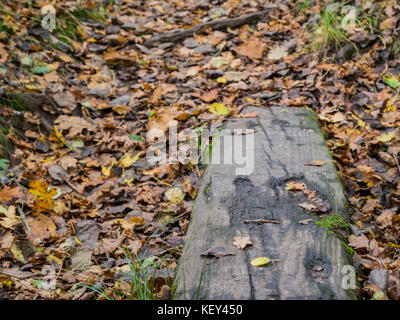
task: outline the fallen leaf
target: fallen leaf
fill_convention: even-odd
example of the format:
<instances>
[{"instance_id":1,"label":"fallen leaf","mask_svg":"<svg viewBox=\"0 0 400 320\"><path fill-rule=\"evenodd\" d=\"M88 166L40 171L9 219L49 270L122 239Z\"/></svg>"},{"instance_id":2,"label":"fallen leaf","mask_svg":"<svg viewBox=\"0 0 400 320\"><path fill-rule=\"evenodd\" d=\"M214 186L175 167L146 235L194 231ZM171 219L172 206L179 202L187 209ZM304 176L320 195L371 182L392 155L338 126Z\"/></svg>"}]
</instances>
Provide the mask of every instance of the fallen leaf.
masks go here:
<instances>
[{"instance_id":1,"label":"fallen leaf","mask_svg":"<svg viewBox=\"0 0 400 320\"><path fill-rule=\"evenodd\" d=\"M24 195L20 188L21 187L8 188L6 185L0 192L0 201L6 201L6 202L11 200L14 198L22 198Z\"/></svg>"},{"instance_id":2,"label":"fallen leaf","mask_svg":"<svg viewBox=\"0 0 400 320\"><path fill-rule=\"evenodd\" d=\"M266 265L270 262L273 261L279 261L279 259L270 259L266 257L260 257L253 259L251 262L250 261L251 265L258 267Z\"/></svg>"},{"instance_id":3,"label":"fallen leaf","mask_svg":"<svg viewBox=\"0 0 400 320\"><path fill-rule=\"evenodd\" d=\"M275 60L279 60L283 58L287 57L288 53L286 49L278 46L270 50L268 54L268 59L275 61Z\"/></svg>"},{"instance_id":4,"label":"fallen leaf","mask_svg":"<svg viewBox=\"0 0 400 320\"><path fill-rule=\"evenodd\" d=\"M312 204L308 203L302 203L300 204L299 205L299 206L308 211L315 211L319 208L318 207Z\"/></svg>"},{"instance_id":5,"label":"fallen leaf","mask_svg":"<svg viewBox=\"0 0 400 320\"><path fill-rule=\"evenodd\" d=\"M258 38L253 38L255 39L251 39L247 40L236 48L236 50L235 50L238 54L246 56L253 60L261 59L266 48L266 43Z\"/></svg>"},{"instance_id":6,"label":"fallen leaf","mask_svg":"<svg viewBox=\"0 0 400 320\"><path fill-rule=\"evenodd\" d=\"M218 115L225 116L223 115L228 115L230 112L228 108L224 105L220 103L215 103L211 105L210 105L208 109L211 113Z\"/></svg>"},{"instance_id":7,"label":"fallen leaf","mask_svg":"<svg viewBox=\"0 0 400 320\"><path fill-rule=\"evenodd\" d=\"M177 187L172 187L174 188L169 188L165 193L165 195L169 202L173 203L174 204L182 202L185 196L181 189Z\"/></svg>"},{"instance_id":8,"label":"fallen leaf","mask_svg":"<svg viewBox=\"0 0 400 320\"><path fill-rule=\"evenodd\" d=\"M129 167L138 160L141 154L141 152L138 152L133 156L132 157L130 153L126 153L119 161L119 162L124 168L128 168Z\"/></svg>"},{"instance_id":9,"label":"fallen leaf","mask_svg":"<svg viewBox=\"0 0 400 320\"><path fill-rule=\"evenodd\" d=\"M299 224L306 225L314 220L310 219L305 219L300 221L299 220Z\"/></svg>"},{"instance_id":10,"label":"fallen leaf","mask_svg":"<svg viewBox=\"0 0 400 320\"><path fill-rule=\"evenodd\" d=\"M247 237L235 237L233 241L233 245L242 250L248 246L249 246L253 245L252 241L251 241L249 236Z\"/></svg>"},{"instance_id":11,"label":"fallen leaf","mask_svg":"<svg viewBox=\"0 0 400 320\"><path fill-rule=\"evenodd\" d=\"M389 132L389 133L386 134L386 133L381 134L377 139L378 142L386 143L391 141L395 136L393 132Z\"/></svg>"},{"instance_id":12,"label":"fallen leaf","mask_svg":"<svg viewBox=\"0 0 400 320\"><path fill-rule=\"evenodd\" d=\"M213 256L217 258L219 258L225 256L235 255L237 254L228 251L223 247L216 247L209 249L201 253L202 256Z\"/></svg>"},{"instance_id":13,"label":"fallen leaf","mask_svg":"<svg viewBox=\"0 0 400 320\"><path fill-rule=\"evenodd\" d=\"M311 166L321 166L327 163L327 161L317 160L315 160L310 163L304 163L304 165Z\"/></svg>"},{"instance_id":14,"label":"fallen leaf","mask_svg":"<svg viewBox=\"0 0 400 320\"><path fill-rule=\"evenodd\" d=\"M27 220L31 230L31 233L27 236L31 241L33 245L37 245L41 244L45 240L52 238L57 238L56 226L51 218L43 214L39 214L37 217L28 217Z\"/></svg>"},{"instance_id":15,"label":"fallen leaf","mask_svg":"<svg viewBox=\"0 0 400 320\"><path fill-rule=\"evenodd\" d=\"M203 93L200 97L200 99L207 103L212 101L216 99L218 95L218 90L214 89L213 90Z\"/></svg>"},{"instance_id":16,"label":"fallen leaf","mask_svg":"<svg viewBox=\"0 0 400 320\"><path fill-rule=\"evenodd\" d=\"M286 190L293 191L302 191L306 189L306 187L304 183L297 183L293 181L289 181L291 182L288 182L285 188Z\"/></svg>"},{"instance_id":17,"label":"fallen leaf","mask_svg":"<svg viewBox=\"0 0 400 320\"><path fill-rule=\"evenodd\" d=\"M70 269L73 270L84 270L88 269L91 265L92 250L89 248L85 246L81 246L73 249L70 257L71 261Z\"/></svg>"},{"instance_id":18,"label":"fallen leaf","mask_svg":"<svg viewBox=\"0 0 400 320\"><path fill-rule=\"evenodd\" d=\"M20 217L16 215L16 210L15 206L11 206L7 209L1 206L0 207L0 225L5 228L11 229L17 224L20 222Z\"/></svg>"}]
</instances>

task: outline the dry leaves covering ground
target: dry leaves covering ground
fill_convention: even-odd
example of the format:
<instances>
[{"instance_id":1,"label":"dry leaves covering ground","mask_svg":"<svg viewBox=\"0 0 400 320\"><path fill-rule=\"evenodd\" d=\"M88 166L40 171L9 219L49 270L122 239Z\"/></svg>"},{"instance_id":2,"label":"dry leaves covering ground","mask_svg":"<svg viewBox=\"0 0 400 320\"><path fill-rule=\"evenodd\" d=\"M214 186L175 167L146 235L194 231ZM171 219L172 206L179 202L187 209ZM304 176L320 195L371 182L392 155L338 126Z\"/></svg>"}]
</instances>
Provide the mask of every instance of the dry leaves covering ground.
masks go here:
<instances>
[{"instance_id":1,"label":"dry leaves covering ground","mask_svg":"<svg viewBox=\"0 0 400 320\"><path fill-rule=\"evenodd\" d=\"M400 134L399 88L400 62L394 45L399 35L400 8L395 1L363 2L365 10L375 10L374 5L381 5L382 19L375 30L356 28L350 32L352 46L358 48L346 59L334 49L312 50L313 34L304 26L312 26L317 8L313 4L299 8L295 1L280 2L258 21L240 26L215 30L210 27L176 42L159 42L144 47L144 42L154 35L225 17L232 18L263 10L265 2L260 0L158 1L53 1L57 14L57 28L52 33L40 27L40 7L51 2L39 1L2 1L0 8L0 116L6 119L15 115L9 93L40 93L52 98L52 102L39 101L39 113L32 97L24 100L29 109L23 113L22 136L15 129L7 132L15 147L8 170L2 172L0 191L0 298L21 299L118 299L167 298L182 247L193 203L204 167L194 164L150 165L144 157L151 142L146 140L146 132L155 128L166 130L169 121L177 121L178 131L187 128L203 128L237 114L246 105L266 107L276 104L311 107L317 114L341 176L350 204L352 234L347 241L354 250L354 259L361 285L360 296L364 298L398 299L400 295ZM43 268L46 264L54 267L58 289L52 291L43 289ZM45 116L52 124L51 132L38 126Z\"/></svg>"}]
</instances>

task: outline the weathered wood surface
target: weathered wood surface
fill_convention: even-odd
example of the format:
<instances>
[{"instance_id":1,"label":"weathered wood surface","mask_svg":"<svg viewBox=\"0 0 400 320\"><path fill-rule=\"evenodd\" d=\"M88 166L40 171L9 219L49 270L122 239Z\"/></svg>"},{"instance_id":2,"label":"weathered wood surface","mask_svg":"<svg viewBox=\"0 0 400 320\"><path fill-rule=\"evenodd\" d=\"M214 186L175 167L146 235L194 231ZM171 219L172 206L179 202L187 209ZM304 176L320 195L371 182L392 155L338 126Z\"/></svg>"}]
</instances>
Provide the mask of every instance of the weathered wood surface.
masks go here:
<instances>
[{"instance_id":1,"label":"weathered wood surface","mask_svg":"<svg viewBox=\"0 0 400 320\"><path fill-rule=\"evenodd\" d=\"M298 222L308 218L319 219L299 208L300 198L284 188L289 181L304 182L310 190L316 190L323 199L329 200L332 210L346 217L345 198L335 167L313 113L303 108L274 107L269 108L247 107L244 112L258 111L258 117L230 120L226 127L232 129L254 128L254 146L255 170L247 176L237 176L235 170L238 166L234 164L210 164L207 168L193 209L192 218L186 237L183 254L176 277L177 290L175 297L181 299L350 299L349 293L342 288L342 267L351 261L337 237L328 233L328 230L313 223L303 225ZM219 245L236 254L213 260L200 255L206 250ZM242 251L232 245L233 237L250 236L254 245ZM280 260L261 268L252 266L249 261L262 256ZM221 136L213 146L212 153L231 148ZM247 219L266 219L279 220L280 224L266 223L243 223ZM323 166L304 166L315 160L329 161Z\"/></svg>"}]
</instances>

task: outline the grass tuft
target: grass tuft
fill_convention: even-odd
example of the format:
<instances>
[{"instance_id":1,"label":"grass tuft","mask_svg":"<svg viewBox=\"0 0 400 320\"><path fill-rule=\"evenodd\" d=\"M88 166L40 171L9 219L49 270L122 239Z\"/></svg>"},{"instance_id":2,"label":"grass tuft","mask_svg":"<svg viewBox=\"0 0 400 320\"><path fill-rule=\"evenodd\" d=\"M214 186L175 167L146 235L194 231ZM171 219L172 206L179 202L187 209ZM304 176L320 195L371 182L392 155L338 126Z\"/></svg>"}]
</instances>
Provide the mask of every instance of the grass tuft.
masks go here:
<instances>
[{"instance_id":1,"label":"grass tuft","mask_svg":"<svg viewBox=\"0 0 400 320\"><path fill-rule=\"evenodd\" d=\"M151 256L144 259L139 258L135 253L134 257L127 248L124 253L129 267L129 271L121 272L122 274L121 280L115 282L114 286L110 288L103 288L102 286L94 284L88 285L82 285L93 291L98 300L119 300L123 299L134 300L153 300L157 299L157 293L161 285L164 283L171 288L173 287L173 274L168 274L168 269L164 260L157 256ZM160 277L157 276L157 271L158 271L164 268L167 270L167 274L160 286Z\"/></svg>"}]
</instances>

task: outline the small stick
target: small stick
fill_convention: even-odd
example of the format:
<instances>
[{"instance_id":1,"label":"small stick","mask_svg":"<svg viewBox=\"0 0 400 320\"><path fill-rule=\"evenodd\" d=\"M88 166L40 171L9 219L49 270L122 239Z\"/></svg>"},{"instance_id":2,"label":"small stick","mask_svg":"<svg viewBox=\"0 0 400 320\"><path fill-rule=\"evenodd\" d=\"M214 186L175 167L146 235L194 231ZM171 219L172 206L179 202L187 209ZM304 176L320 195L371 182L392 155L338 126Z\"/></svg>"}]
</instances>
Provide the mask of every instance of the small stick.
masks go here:
<instances>
[{"instance_id":1,"label":"small stick","mask_svg":"<svg viewBox=\"0 0 400 320\"><path fill-rule=\"evenodd\" d=\"M252 219L248 220L244 220L245 223L269 223L277 224L281 223L277 220L260 219Z\"/></svg>"},{"instance_id":2,"label":"small stick","mask_svg":"<svg viewBox=\"0 0 400 320\"><path fill-rule=\"evenodd\" d=\"M250 23L253 19L259 19L266 15L271 9L277 8L276 4L265 6L265 10L257 12L250 13L243 16L238 17L234 18L223 18L209 21L202 23L197 24L188 29L179 29L175 30L162 34L158 34L147 40L143 44L147 46L164 42L175 42L191 36L196 33L200 32L204 27L211 27L215 29L220 29L228 27L232 28L241 26L242 25Z\"/></svg>"},{"instance_id":3,"label":"small stick","mask_svg":"<svg viewBox=\"0 0 400 320\"><path fill-rule=\"evenodd\" d=\"M21 217L23 221L24 222L28 232L31 234L32 234L32 232L29 225L25 215L21 208L19 207L18 206L17 210Z\"/></svg>"},{"instance_id":4,"label":"small stick","mask_svg":"<svg viewBox=\"0 0 400 320\"><path fill-rule=\"evenodd\" d=\"M395 161L397 165L399 172L400 174L400 165L397 159L397 158L394 153L391 152L391 154Z\"/></svg>"}]
</instances>

